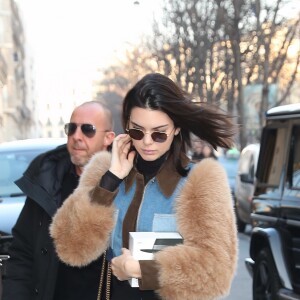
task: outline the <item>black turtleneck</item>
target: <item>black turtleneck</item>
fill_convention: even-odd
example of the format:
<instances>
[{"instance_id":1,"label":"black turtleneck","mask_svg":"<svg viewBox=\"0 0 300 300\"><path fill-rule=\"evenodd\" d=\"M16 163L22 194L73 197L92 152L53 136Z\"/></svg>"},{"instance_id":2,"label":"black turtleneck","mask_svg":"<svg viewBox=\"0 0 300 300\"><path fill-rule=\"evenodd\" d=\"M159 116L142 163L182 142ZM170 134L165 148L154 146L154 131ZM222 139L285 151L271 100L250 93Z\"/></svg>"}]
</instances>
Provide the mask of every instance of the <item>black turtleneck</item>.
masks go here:
<instances>
[{"instance_id":1,"label":"black turtleneck","mask_svg":"<svg viewBox=\"0 0 300 300\"><path fill-rule=\"evenodd\" d=\"M136 167L139 172L139 173L143 174L144 178L145 184L152 178L157 174L160 168L166 159L167 157L167 153L165 153L165 154L156 160L154 161L147 161L145 160L140 156L138 154L136 162Z\"/></svg>"},{"instance_id":2,"label":"black turtleneck","mask_svg":"<svg viewBox=\"0 0 300 300\"><path fill-rule=\"evenodd\" d=\"M157 174L160 168L166 159L168 155L168 152L167 152L155 161L147 161L143 159L140 155L137 155L135 162L136 167L139 173L141 173L144 177L145 184L152 178ZM115 191L123 180L119 178L109 171L107 171L103 176L100 181L99 186L106 189L107 190L112 191L110 192Z\"/></svg>"}]
</instances>

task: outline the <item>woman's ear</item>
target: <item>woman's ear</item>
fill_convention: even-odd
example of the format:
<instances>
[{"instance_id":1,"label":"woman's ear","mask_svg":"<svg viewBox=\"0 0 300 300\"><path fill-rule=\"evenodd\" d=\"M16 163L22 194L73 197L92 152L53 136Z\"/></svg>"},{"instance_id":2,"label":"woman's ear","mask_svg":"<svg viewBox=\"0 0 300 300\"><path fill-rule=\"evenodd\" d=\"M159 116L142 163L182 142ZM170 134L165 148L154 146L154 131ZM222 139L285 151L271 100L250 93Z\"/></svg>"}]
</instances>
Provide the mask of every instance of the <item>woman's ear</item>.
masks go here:
<instances>
[{"instance_id":1,"label":"woman's ear","mask_svg":"<svg viewBox=\"0 0 300 300\"><path fill-rule=\"evenodd\" d=\"M181 129L182 128L176 128L174 134L176 137L178 135Z\"/></svg>"}]
</instances>

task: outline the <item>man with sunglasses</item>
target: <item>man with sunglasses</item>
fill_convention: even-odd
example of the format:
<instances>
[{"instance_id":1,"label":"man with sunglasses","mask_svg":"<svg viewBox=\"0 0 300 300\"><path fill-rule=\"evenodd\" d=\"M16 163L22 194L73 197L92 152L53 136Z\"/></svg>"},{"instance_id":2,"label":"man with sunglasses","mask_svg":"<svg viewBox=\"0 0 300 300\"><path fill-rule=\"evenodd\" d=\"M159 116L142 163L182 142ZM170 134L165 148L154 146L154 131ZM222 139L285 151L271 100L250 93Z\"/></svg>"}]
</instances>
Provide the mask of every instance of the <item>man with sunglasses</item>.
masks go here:
<instances>
[{"instance_id":1,"label":"man with sunglasses","mask_svg":"<svg viewBox=\"0 0 300 300\"><path fill-rule=\"evenodd\" d=\"M79 179L84 167L96 152L107 150L114 138L112 114L108 108L96 101L90 101L82 104L74 109L69 122L64 127L67 138L67 144L38 156L31 164L22 178L15 182L27 196L24 207L13 229L13 240L10 250L10 258L7 265L7 275L3 283L3 300L29 300L38 299L42 300L97 299L102 261L102 257L82 268L71 267L59 261L55 252L52 241L49 235L49 227L52 217L65 200L73 191L77 187Z\"/></svg>"}]
</instances>

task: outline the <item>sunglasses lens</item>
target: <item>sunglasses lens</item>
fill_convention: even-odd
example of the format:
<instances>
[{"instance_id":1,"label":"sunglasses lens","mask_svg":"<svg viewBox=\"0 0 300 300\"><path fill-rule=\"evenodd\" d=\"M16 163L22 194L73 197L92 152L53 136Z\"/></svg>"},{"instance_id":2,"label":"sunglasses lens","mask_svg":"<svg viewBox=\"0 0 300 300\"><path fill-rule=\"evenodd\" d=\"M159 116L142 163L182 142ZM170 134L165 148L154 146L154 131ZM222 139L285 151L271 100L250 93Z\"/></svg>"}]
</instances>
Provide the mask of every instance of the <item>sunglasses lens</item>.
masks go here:
<instances>
[{"instance_id":1,"label":"sunglasses lens","mask_svg":"<svg viewBox=\"0 0 300 300\"><path fill-rule=\"evenodd\" d=\"M94 136L96 132L96 128L94 125L90 124L83 124L79 127L81 127L81 130L84 135L90 138ZM67 136L71 136L75 133L77 128L77 124L75 123L67 123L64 128Z\"/></svg>"},{"instance_id":2,"label":"sunglasses lens","mask_svg":"<svg viewBox=\"0 0 300 300\"><path fill-rule=\"evenodd\" d=\"M75 133L77 126L75 123L69 123L65 124L65 127L64 127L66 135L69 136L73 135Z\"/></svg>"},{"instance_id":3,"label":"sunglasses lens","mask_svg":"<svg viewBox=\"0 0 300 300\"><path fill-rule=\"evenodd\" d=\"M128 131L129 135L132 139L139 140L143 139L144 135L143 131L136 129L129 129Z\"/></svg>"},{"instance_id":4,"label":"sunglasses lens","mask_svg":"<svg viewBox=\"0 0 300 300\"><path fill-rule=\"evenodd\" d=\"M162 132L153 132L151 135L152 140L155 142L162 143L166 141L168 137L166 133Z\"/></svg>"},{"instance_id":5,"label":"sunglasses lens","mask_svg":"<svg viewBox=\"0 0 300 300\"><path fill-rule=\"evenodd\" d=\"M168 137L168 136L166 133L162 132L153 132L151 135L152 140L155 142L162 143L166 141ZM136 140L140 140L144 138L144 133L142 130L136 129L128 129L128 133L131 138Z\"/></svg>"},{"instance_id":6,"label":"sunglasses lens","mask_svg":"<svg viewBox=\"0 0 300 300\"><path fill-rule=\"evenodd\" d=\"M90 124L82 124L81 127L82 133L88 137L90 138L94 136L96 132L96 129L94 125Z\"/></svg>"}]
</instances>

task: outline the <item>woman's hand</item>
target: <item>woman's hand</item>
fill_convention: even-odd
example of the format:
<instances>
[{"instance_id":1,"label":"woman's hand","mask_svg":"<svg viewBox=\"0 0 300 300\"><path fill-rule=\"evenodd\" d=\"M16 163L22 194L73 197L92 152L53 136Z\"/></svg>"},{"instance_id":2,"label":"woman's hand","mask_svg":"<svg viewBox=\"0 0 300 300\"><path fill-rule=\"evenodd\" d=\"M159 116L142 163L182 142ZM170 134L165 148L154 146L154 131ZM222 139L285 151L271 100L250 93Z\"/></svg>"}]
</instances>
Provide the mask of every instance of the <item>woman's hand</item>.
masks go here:
<instances>
[{"instance_id":1,"label":"woman's hand","mask_svg":"<svg viewBox=\"0 0 300 300\"><path fill-rule=\"evenodd\" d=\"M112 156L111 165L109 169L109 171L119 178L124 179L129 173L133 166L133 162L135 155L136 151L130 151L131 143L131 138L126 134L119 134L114 140L112 148Z\"/></svg>"},{"instance_id":2,"label":"woman's hand","mask_svg":"<svg viewBox=\"0 0 300 300\"><path fill-rule=\"evenodd\" d=\"M133 258L128 249L124 248L122 248L122 254L119 256L112 259L111 263L112 273L116 276L118 280L122 281L127 280L133 278L141 278L141 271L140 266L138 261Z\"/></svg>"}]
</instances>

